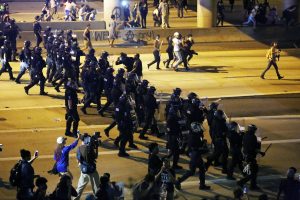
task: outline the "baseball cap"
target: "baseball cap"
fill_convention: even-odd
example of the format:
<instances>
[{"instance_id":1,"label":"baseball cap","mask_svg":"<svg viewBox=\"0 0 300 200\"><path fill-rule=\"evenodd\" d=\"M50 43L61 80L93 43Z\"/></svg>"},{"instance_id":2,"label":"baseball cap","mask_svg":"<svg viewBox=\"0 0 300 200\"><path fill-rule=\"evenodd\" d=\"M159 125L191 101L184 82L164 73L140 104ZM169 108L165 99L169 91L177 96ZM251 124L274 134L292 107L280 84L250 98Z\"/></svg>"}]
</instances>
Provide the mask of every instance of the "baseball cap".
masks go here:
<instances>
[{"instance_id":1,"label":"baseball cap","mask_svg":"<svg viewBox=\"0 0 300 200\"><path fill-rule=\"evenodd\" d=\"M57 138L57 144L61 144L68 138L65 138L61 136Z\"/></svg>"}]
</instances>

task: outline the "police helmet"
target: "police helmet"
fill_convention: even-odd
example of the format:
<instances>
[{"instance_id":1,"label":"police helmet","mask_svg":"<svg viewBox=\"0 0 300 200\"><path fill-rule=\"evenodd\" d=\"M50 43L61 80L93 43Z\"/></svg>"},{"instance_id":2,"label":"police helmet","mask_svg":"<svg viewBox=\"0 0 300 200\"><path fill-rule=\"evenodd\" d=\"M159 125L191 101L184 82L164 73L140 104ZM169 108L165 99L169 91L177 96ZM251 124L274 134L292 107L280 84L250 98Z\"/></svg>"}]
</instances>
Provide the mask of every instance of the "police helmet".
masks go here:
<instances>
[{"instance_id":1,"label":"police helmet","mask_svg":"<svg viewBox=\"0 0 300 200\"><path fill-rule=\"evenodd\" d=\"M95 53L95 49L91 48L93 49L90 49L88 54L90 55L94 55Z\"/></svg>"},{"instance_id":2,"label":"police helmet","mask_svg":"<svg viewBox=\"0 0 300 200\"><path fill-rule=\"evenodd\" d=\"M148 91L150 94L154 94L156 90L157 89L153 86L150 86L148 90Z\"/></svg>"},{"instance_id":3,"label":"police helmet","mask_svg":"<svg viewBox=\"0 0 300 200\"><path fill-rule=\"evenodd\" d=\"M209 106L209 107L211 110L216 109L218 108L219 104L216 102L212 102Z\"/></svg>"},{"instance_id":4,"label":"police helmet","mask_svg":"<svg viewBox=\"0 0 300 200\"><path fill-rule=\"evenodd\" d=\"M118 71L118 73L116 74L123 75L124 75L125 71L123 68L119 68Z\"/></svg>"},{"instance_id":5,"label":"police helmet","mask_svg":"<svg viewBox=\"0 0 300 200\"><path fill-rule=\"evenodd\" d=\"M115 71L114 70L112 67L108 67L110 68L107 68L106 72L107 74L111 74Z\"/></svg>"},{"instance_id":6,"label":"police helmet","mask_svg":"<svg viewBox=\"0 0 300 200\"><path fill-rule=\"evenodd\" d=\"M28 48L29 46L30 48L31 42L29 40L25 40L27 41L24 41L24 46Z\"/></svg>"},{"instance_id":7,"label":"police helmet","mask_svg":"<svg viewBox=\"0 0 300 200\"><path fill-rule=\"evenodd\" d=\"M119 103L121 104L125 104L127 101L127 95L126 94L122 94L119 99Z\"/></svg>"},{"instance_id":8,"label":"police helmet","mask_svg":"<svg viewBox=\"0 0 300 200\"><path fill-rule=\"evenodd\" d=\"M149 81L145 79L144 79L141 84L142 84L142 85L147 87L149 83Z\"/></svg>"},{"instance_id":9,"label":"police helmet","mask_svg":"<svg viewBox=\"0 0 300 200\"><path fill-rule=\"evenodd\" d=\"M50 26L46 26L46 31L51 31L51 27Z\"/></svg>"},{"instance_id":10,"label":"police helmet","mask_svg":"<svg viewBox=\"0 0 300 200\"><path fill-rule=\"evenodd\" d=\"M180 96L180 95L182 91L180 88L176 88L173 90L173 94L176 95Z\"/></svg>"},{"instance_id":11,"label":"police helmet","mask_svg":"<svg viewBox=\"0 0 300 200\"><path fill-rule=\"evenodd\" d=\"M201 123L196 122L192 122L191 125L191 130L194 134L195 133L203 132L203 129L201 125L199 124Z\"/></svg>"},{"instance_id":12,"label":"police helmet","mask_svg":"<svg viewBox=\"0 0 300 200\"><path fill-rule=\"evenodd\" d=\"M249 124L251 125L248 125L247 130L248 133L255 133L257 129L257 126L253 124Z\"/></svg>"},{"instance_id":13,"label":"police helmet","mask_svg":"<svg viewBox=\"0 0 300 200\"><path fill-rule=\"evenodd\" d=\"M199 98L195 98L193 99L192 100L192 104L198 107L201 105L201 102Z\"/></svg>"},{"instance_id":14,"label":"police helmet","mask_svg":"<svg viewBox=\"0 0 300 200\"><path fill-rule=\"evenodd\" d=\"M122 57L127 57L127 54L123 52L121 52L120 55Z\"/></svg>"},{"instance_id":15,"label":"police helmet","mask_svg":"<svg viewBox=\"0 0 300 200\"><path fill-rule=\"evenodd\" d=\"M40 20L40 16L36 15L38 16L34 16L36 17L34 18L36 21Z\"/></svg>"},{"instance_id":16,"label":"police helmet","mask_svg":"<svg viewBox=\"0 0 300 200\"><path fill-rule=\"evenodd\" d=\"M191 100L197 97L197 94L193 92L192 92L187 95L189 96L187 96L189 100Z\"/></svg>"},{"instance_id":17,"label":"police helmet","mask_svg":"<svg viewBox=\"0 0 300 200\"><path fill-rule=\"evenodd\" d=\"M224 118L224 111L222 110L217 110L214 114L216 118L220 119Z\"/></svg>"},{"instance_id":18,"label":"police helmet","mask_svg":"<svg viewBox=\"0 0 300 200\"><path fill-rule=\"evenodd\" d=\"M4 45L9 45L10 43L10 41L6 39L4 41Z\"/></svg>"},{"instance_id":19,"label":"police helmet","mask_svg":"<svg viewBox=\"0 0 300 200\"><path fill-rule=\"evenodd\" d=\"M234 121L233 121L229 123L228 127L230 131L237 131L238 125L238 123Z\"/></svg>"},{"instance_id":20,"label":"police helmet","mask_svg":"<svg viewBox=\"0 0 300 200\"><path fill-rule=\"evenodd\" d=\"M109 55L110 54L106 51L103 51L101 55L101 58L107 58Z\"/></svg>"},{"instance_id":21,"label":"police helmet","mask_svg":"<svg viewBox=\"0 0 300 200\"><path fill-rule=\"evenodd\" d=\"M73 34L72 30L68 30L67 33L67 35L72 35Z\"/></svg>"},{"instance_id":22,"label":"police helmet","mask_svg":"<svg viewBox=\"0 0 300 200\"><path fill-rule=\"evenodd\" d=\"M91 60L89 64L90 67L96 68L98 63L96 61L92 60Z\"/></svg>"},{"instance_id":23,"label":"police helmet","mask_svg":"<svg viewBox=\"0 0 300 200\"><path fill-rule=\"evenodd\" d=\"M179 104L181 101L180 97L176 95L173 94L171 97L171 103L174 104Z\"/></svg>"},{"instance_id":24,"label":"police helmet","mask_svg":"<svg viewBox=\"0 0 300 200\"><path fill-rule=\"evenodd\" d=\"M37 54L39 54L39 56L42 52L42 48L40 47L35 47L34 49L34 53Z\"/></svg>"}]
</instances>

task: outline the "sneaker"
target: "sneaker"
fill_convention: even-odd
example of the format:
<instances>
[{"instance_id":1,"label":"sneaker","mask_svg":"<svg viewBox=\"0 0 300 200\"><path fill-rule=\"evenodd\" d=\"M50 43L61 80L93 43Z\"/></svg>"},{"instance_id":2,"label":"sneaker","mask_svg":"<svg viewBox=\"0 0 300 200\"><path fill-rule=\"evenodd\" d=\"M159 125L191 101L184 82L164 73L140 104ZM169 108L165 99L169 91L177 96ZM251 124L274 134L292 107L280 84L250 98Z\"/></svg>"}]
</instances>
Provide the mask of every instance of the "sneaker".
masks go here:
<instances>
[{"instance_id":1,"label":"sneaker","mask_svg":"<svg viewBox=\"0 0 300 200\"><path fill-rule=\"evenodd\" d=\"M124 152L119 152L118 155L120 157L129 157L130 155L128 153Z\"/></svg>"},{"instance_id":2,"label":"sneaker","mask_svg":"<svg viewBox=\"0 0 300 200\"><path fill-rule=\"evenodd\" d=\"M147 64L148 70L150 66L151 65Z\"/></svg>"},{"instance_id":3,"label":"sneaker","mask_svg":"<svg viewBox=\"0 0 300 200\"><path fill-rule=\"evenodd\" d=\"M140 134L139 139L144 140L148 140L148 137L144 136L145 135L141 135Z\"/></svg>"},{"instance_id":4,"label":"sneaker","mask_svg":"<svg viewBox=\"0 0 300 200\"><path fill-rule=\"evenodd\" d=\"M279 75L278 80L280 80L284 78L284 76L280 76Z\"/></svg>"},{"instance_id":5,"label":"sneaker","mask_svg":"<svg viewBox=\"0 0 300 200\"><path fill-rule=\"evenodd\" d=\"M16 79L13 77L11 78L9 79L13 81Z\"/></svg>"},{"instance_id":6,"label":"sneaker","mask_svg":"<svg viewBox=\"0 0 300 200\"><path fill-rule=\"evenodd\" d=\"M138 147L134 144L130 144L129 147L134 149L138 149Z\"/></svg>"},{"instance_id":7,"label":"sneaker","mask_svg":"<svg viewBox=\"0 0 300 200\"><path fill-rule=\"evenodd\" d=\"M40 95L44 95L42 96L48 95L48 93L43 91L44 92L40 92Z\"/></svg>"},{"instance_id":8,"label":"sneaker","mask_svg":"<svg viewBox=\"0 0 300 200\"><path fill-rule=\"evenodd\" d=\"M210 186L204 185L200 185L199 188L199 190L210 190L212 188Z\"/></svg>"},{"instance_id":9,"label":"sneaker","mask_svg":"<svg viewBox=\"0 0 300 200\"><path fill-rule=\"evenodd\" d=\"M81 110L84 114L87 114L86 108L83 107L79 109Z\"/></svg>"},{"instance_id":10,"label":"sneaker","mask_svg":"<svg viewBox=\"0 0 300 200\"><path fill-rule=\"evenodd\" d=\"M29 90L25 85L24 89L26 94L28 95L29 94Z\"/></svg>"},{"instance_id":11,"label":"sneaker","mask_svg":"<svg viewBox=\"0 0 300 200\"><path fill-rule=\"evenodd\" d=\"M265 79L265 77L264 76L260 76L261 79Z\"/></svg>"},{"instance_id":12,"label":"sneaker","mask_svg":"<svg viewBox=\"0 0 300 200\"><path fill-rule=\"evenodd\" d=\"M161 68L156 68L157 70L161 70Z\"/></svg>"},{"instance_id":13,"label":"sneaker","mask_svg":"<svg viewBox=\"0 0 300 200\"><path fill-rule=\"evenodd\" d=\"M17 79L15 80L16 84L21 84L20 80Z\"/></svg>"}]
</instances>

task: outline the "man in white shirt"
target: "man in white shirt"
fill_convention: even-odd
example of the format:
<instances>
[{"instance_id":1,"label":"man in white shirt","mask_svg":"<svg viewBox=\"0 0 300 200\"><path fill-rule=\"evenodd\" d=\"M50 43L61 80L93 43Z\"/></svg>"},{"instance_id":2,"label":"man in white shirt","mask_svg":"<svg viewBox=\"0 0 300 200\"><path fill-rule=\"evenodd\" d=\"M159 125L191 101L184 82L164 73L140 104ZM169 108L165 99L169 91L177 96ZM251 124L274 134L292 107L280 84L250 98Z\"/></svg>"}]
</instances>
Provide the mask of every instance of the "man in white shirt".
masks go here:
<instances>
[{"instance_id":1,"label":"man in white shirt","mask_svg":"<svg viewBox=\"0 0 300 200\"><path fill-rule=\"evenodd\" d=\"M66 21L69 19L72 11L76 10L76 5L72 0L68 0L65 4L65 17Z\"/></svg>"},{"instance_id":2,"label":"man in white shirt","mask_svg":"<svg viewBox=\"0 0 300 200\"><path fill-rule=\"evenodd\" d=\"M182 42L180 35L177 31L176 33L175 31L173 40L174 50L173 49L175 56L176 60L175 64L172 65L172 66L176 72L177 70L178 72L178 67L183 61L182 54L181 50Z\"/></svg>"}]
</instances>

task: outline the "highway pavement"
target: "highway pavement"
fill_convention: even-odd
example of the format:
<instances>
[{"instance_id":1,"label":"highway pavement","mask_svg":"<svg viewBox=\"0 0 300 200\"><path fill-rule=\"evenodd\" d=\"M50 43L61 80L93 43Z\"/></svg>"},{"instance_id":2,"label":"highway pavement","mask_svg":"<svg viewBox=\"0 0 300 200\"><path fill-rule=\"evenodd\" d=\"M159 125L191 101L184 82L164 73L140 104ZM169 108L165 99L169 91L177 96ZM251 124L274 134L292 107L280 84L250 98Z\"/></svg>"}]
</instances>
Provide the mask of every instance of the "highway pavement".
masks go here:
<instances>
[{"instance_id":1,"label":"highway pavement","mask_svg":"<svg viewBox=\"0 0 300 200\"><path fill-rule=\"evenodd\" d=\"M243 126L253 123L259 127L258 134L268 138L263 142L262 149L264 149L271 143L273 144L265 157L259 159L260 170L258 182L262 189L261 191L250 191L249 195L255 200L260 193L267 193L271 199L275 197L280 178L285 176L288 167L293 166L299 169L300 165L298 157L300 137L298 131L300 127L300 85L299 52L285 48L279 64L280 72L286 77L282 80L277 80L273 68L269 71L265 80L260 80L259 75L266 65L265 49L258 50L218 51L202 52L191 61L191 72L182 71L176 72L164 68L160 71L144 68L144 78L157 88L158 97L163 103L175 87L182 87L184 97L191 91L195 92L208 104L214 100L221 98L221 107L227 114L230 120L236 120ZM58 136L64 135L65 122L64 117L65 112L64 107L63 92L58 93L51 87L45 87L50 96L38 96L38 86L31 89L29 95L25 94L23 88L28 81L28 74L24 78L22 84L18 85L8 80L8 74L3 74L0 78L0 142L5 146L0 155L0 200L14 199L15 189L8 186L9 171L19 158L19 149L25 148L31 151L38 149L41 156L34 163L35 173L48 178L49 192L53 191L58 181L58 177L47 174L54 162L52 156L56 145L55 141ZM100 174L107 172L111 173L112 180L124 182L127 188L141 179L147 173L147 144L151 141L157 141L163 152L165 148L165 138L159 139L150 135L150 141L140 141L136 133L134 137L140 150L130 150L130 158L119 158L112 140L119 134L114 128L109 139L102 134L103 143L99 150L100 154L97 163L97 168ZM210 198L216 195L232 197L232 189L236 186L234 181L228 181L218 168L211 167L207 174L208 185L212 186L212 190L208 192L199 191L197 175L187 180L182 186L183 190L178 195L178 199L193 199ZM94 106L88 109L88 115L84 115L79 111L81 120L79 128L81 132L92 133L97 130L103 133L103 129L110 123L111 119L108 115L102 117L97 114ZM79 171L73 150L70 160L70 169L74 176L73 185L76 186L79 175ZM146 53L141 55L145 67L152 58L152 54ZM180 162L186 171L188 167L188 158L183 156ZM16 76L19 69L18 63L11 63ZM158 115L161 124L163 124L162 109ZM126 199L131 199L129 188L126 193ZM110 61L116 61L116 54L110 56ZM67 144L72 142L74 138L68 138ZM178 176L183 174L184 170L178 171ZM89 186L86 191L92 191ZM206 138L209 139L206 130ZM167 55L163 54L163 59Z\"/></svg>"}]
</instances>

